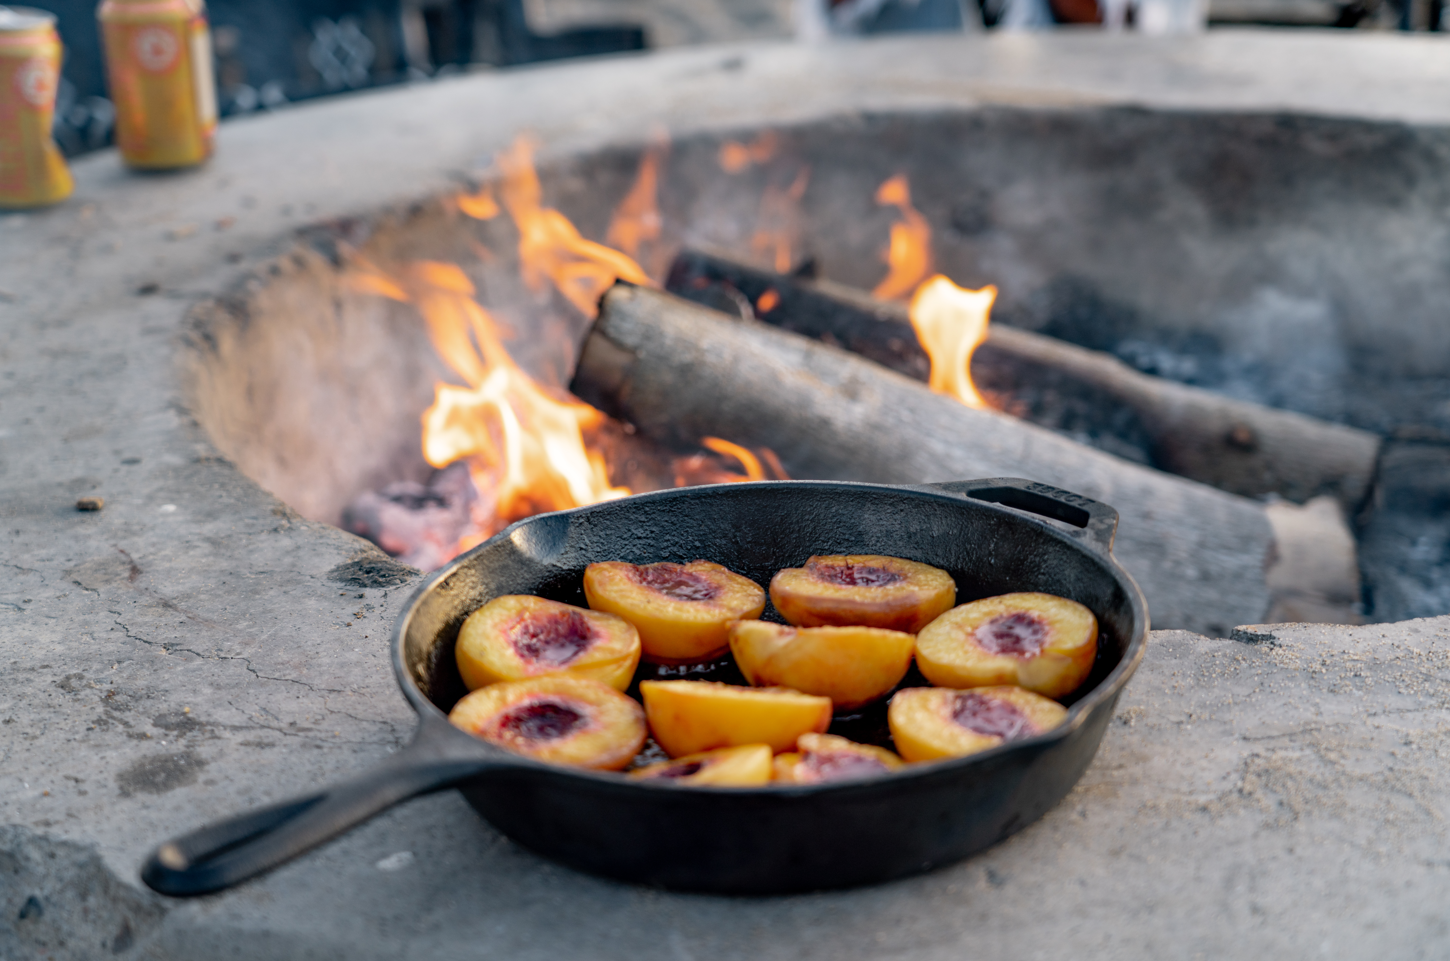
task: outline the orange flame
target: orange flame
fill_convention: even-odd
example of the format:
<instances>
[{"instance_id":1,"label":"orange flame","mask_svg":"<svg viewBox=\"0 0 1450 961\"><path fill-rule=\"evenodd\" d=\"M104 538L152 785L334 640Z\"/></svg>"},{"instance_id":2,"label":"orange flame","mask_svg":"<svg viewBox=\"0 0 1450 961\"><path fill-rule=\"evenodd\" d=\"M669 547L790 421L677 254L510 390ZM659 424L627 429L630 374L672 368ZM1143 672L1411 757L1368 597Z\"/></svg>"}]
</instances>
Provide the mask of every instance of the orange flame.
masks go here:
<instances>
[{"instance_id":1,"label":"orange flame","mask_svg":"<svg viewBox=\"0 0 1450 961\"><path fill-rule=\"evenodd\" d=\"M603 455L586 447L582 432L603 423L603 413L567 395L555 396L518 367L503 346L493 317L475 301L473 285L456 265L424 261L409 268L413 299L426 322L436 351L468 385L436 384L434 404L423 414L423 454L428 463L440 468L465 459L481 499L474 544L515 520L538 512L570 508L630 494L629 489L612 487Z\"/></svg>"},{"instance_id":2,"label":"orange flame","mask_svg":"<svg viewBox=\"0 0 1450 961\"><path fill-rule=\"evenodd\" d=\"M662 230L662 220L657 203L659 168L666 146L661 144L647 150L641 160L635 182L629 192L616 208L606 235L606 242L632 258L639 258L642 244L659 240Z\"/></svg>"},{"instance_id":3,"label":"orange flame","mask_svg":"<svg viewBox=\"0 0 1450 961\"><path fill-rule=\"evenodd\" d=\"M751 251L757 259L768 260L778 273L786 273L792 268L792 249L798 240L800 231L799 203L807 188L810 176L810 167L802 167L790 185L783 189L773 184L767 185L762 196L757 228L751 239Z\"/></svg>"},{"instance_id":4,"label":"orange flame","mask_svg":"<svg viewBox=\"0 0 1450 961\"><path fill-rule=\"evenodd\" d=\"M410 265L393 279L359 257L346 278L351 289L413 304L424 318L434 349L466 386L440 382L435 385L435 401L422 415L424 458L438 469L464 459L481 499L474 504L473 532L444 554L445 558L474 546L513 521L535 513L589 504L629 494L629 489L611 485L603 455L585 445L584 432L602 425L606 415L565 393L545 388L518 367L503 345L500 324L476 301L474 285L457 265L423 260Z\"/></svg>"},{"instance_id":5,"label":"orange flame","mask_svg":"<svg viewBox=\"0 0 1450 961\"><path fill-rule=\"evenodd\" d=\"M480 220L488 220L498 216L501 211L490 185L484 185L474 195L460 194L454 198L456 205L461 212L472 218Z\"/></svg>"},{"instance_id":6,"label":"orange flame","mask_svg":"<svg viewBox=\"0 0 1450 961\"><path fill-rule=\"evenodd\" d=\"M542 189L532 161L534 143L526 137L520 137L513 146L499 155L498 162L503 175L502 202L520 233L518 249L523 279L531 289L541 292L550 281L566 299L589 318L596 317L600 296L619 279L644 286L655 285L632 258L607 246L583 238L571 222L558 211L542 206Z\"/></svg>"},{"instance_id":7,"label":"orange flame","mask_svg":"<svg viewBox=\"0 0 1450 961\"><path fill-rule=\"evenodd\" d=\"M756 481L765 479L765 472L760 461L749 449L714 436L705 436L701 442L703 446L719 454L736 459L745 470L745 480Z\"/></svg>"},{"instance_id":8,"label":"orange flame","mask_svg":"<svg viewBox=\"0 0 1450 961\"><path fill-rule=\"evenodd\" d=\"M987 337L991 308L998 290L990 285L975 291L959 287L944 275L936 275L920 285L910 302L910 319L919 341L931 360L930 387L932 391L954 397L969 407L984 408L989 406L973 384L970 371L971 356Z\"/></svg>"},{"instance_id":9,"label":"orange flame","mask_svg":"<svg viewBox=\"0 0 1450 961\"><path fill-rule=\"evenodd\" d=\"M889 246L884 256L889 268L888 274L874 290L873 295L882 299L897 299L910 294L930 272L932 267L931 228L924 216L911 205L909 184L905 175L897 174L880 185L875 198L878 204L897 206L903 219L891 226Z\"/></svg>"},{"instance_id":10,"label":"orange flame","mask_svg":"<svg viewBox=\"0 0 1450 961\"><path fill-rule=\"evenodd\" d=\"M701 439L701 445L714 454L697 454L675 459L675 486L783 479L789 479L789 475L774 452L768 448L760 448L754 451L717 437L708 436ZM727 468L721 459L735 460L745 473L738 473Z\"/></svg>"},{"instance_id":11,"label":"orange flame","mask_svg":"<svg viewBox=\"0 0 1450 961\"><path fill-rule=\"evenodd\" d=\"M778 142L778 136L775 131L768 130L759 135L756 140L749 144L729 140L721 146L719 153L719 164L724 172L732 174L740 173L752 165L764 164L774 156Z\"/></svg>"},{"instance_id":12,"label":"orange flame","mask_svg":"<svg viewBox=\"0 0 1450 961\"><path fill-rule=\"evenodd\" d=\"M390 274L356 254L343 281L352 290L414 305L425 321L434 349L463 384L437 382L434 402L422 415L424 458L437 469L464 460L479 498L472 503L472 530L455 545L442 545L436 553L442 561L474 546L515 520L537 513L586 505L627 495L631 489L611 484L607 459L596 444L612 423L603 413L563 391L541 385L520 368L503 345L504 327L477 301L475 285L457 264L418 260ZM499 157L501 203L519 230L520 271L529 287L540 292L550 283L586 315L595 315L599 296L618 278L645 285L652 283L630 255L583 238L561 212L542 206L542 188L532 164L533 144L522 138ZM777 456L766 448L756 452L712 436L701 441L708 451L674 460L676 485L788 477ZM655 198L662 147L646 154L634 187L615 213L610 241L634 249L660 235ZM484 220L500 212L491 186L454 198L460 212ZM805 172L782 196L798 200L805 187ZM743 475L727 466L738 461Z\"/></svg>"}]
</instances>

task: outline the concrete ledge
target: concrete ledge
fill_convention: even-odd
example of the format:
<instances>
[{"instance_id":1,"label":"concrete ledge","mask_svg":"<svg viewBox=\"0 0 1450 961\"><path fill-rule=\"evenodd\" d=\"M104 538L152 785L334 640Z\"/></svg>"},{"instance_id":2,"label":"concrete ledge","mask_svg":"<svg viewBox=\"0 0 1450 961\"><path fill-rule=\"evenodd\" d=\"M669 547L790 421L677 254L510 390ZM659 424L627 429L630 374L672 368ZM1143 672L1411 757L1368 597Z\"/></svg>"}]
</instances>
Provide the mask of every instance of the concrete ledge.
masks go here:
<instances>
[{"instance_id":1,"label":"concrete ledge","mask_svg":"<svg viewBox=\"0 0 1450 961\"><path fill-rule=\"evenodd\" d=\"M1450 62L1441 38L1286 36L1261 33L1158 42L1136 37L1012 37L895 41L804 51L780 45L715 49L484 76L324 103L224 127L218 160L200 171L142 178L103 153L77 164L77 197L50 211L0 217L0 512L6 540L0 589L0 819L11 825L0 840L0 952L9 957L344 957L890 957L1380 956L1446 952L1444 782L1447 619L1360 628L1271 628L1276 643L1252 645L1160 633L1099 760L1074 795L1039 824L980 859L924 878L860 892L760 901L669 896L577 876L513 848L448 793L412 804L256 884L207 901L167 905L133 888L139 858L159 839L224 814L289 795L375 762L408 735L412 718L394 689L383 640L409 579L349 580L369 565L366 545L334 529L304 521L219 458L179 401L171 349L190 302L217 294L288 245L298 225L367 214L440 191L527 125L556 153L644 139L657 122L682 132L866 110L1007 104L1134 103L1165 108L1288 109L1424 123L1450 121ZM76 512L77 496L104 495L104 511Z\"/></svg>"}]
</instances>

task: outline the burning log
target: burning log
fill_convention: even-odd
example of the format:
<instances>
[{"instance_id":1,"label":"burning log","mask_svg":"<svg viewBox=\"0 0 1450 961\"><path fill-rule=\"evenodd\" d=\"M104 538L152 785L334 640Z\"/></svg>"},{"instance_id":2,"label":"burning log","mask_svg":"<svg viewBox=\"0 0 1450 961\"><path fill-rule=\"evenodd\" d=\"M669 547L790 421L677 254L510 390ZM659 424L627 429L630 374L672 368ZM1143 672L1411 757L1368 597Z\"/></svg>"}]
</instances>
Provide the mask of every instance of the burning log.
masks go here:
<instances>
[{"instance_id":1,"label":"burning log","mask_svg":"<svg viewBox=\"0 0 1450 961\"><path fill-rule=\"evenodd\" d=\"M1117 507L1123 515L1115 553L1143 587L1157 625L1223 635L1236 625L1261 620L1270 602L1263 574L1273 541L1263 508L1247 500L1127 462L997 412L972 409L853 354L757 322L739 321L668 294L619 284L604 297L599 316L584 343L572 388L578 396L628 421L646 435L665 442L686 443L705 435L725 436L752 447L767 446L777 452L792 477L899 483L917 483L986 476L1021 475L1092 496Z\"/></svg>"},{"instance_id":2,"label":"burning log","mask_svg":"<svg viewBox=\"0 0 1450 961\"><path fill-rule=\"evenodd\" d=\"M1053 396L1055 404L1018 403L1014 412L1045 426L1063 427L1062 407L1095 410L1097 420L1116 420L1106 449L1133 457L1137 452L1123 449L1138 434L1144 459L1152 466L1249 498L1275 493L1300 503L1323 494L1334 496L1348 512L1356 511L1369 493L1381 440L1372 433L1234 399L1138 372L1112 356L1018 329L995 325L972 359L972 378L982 389L1020 401L1028 395ZM905 305L876 299L852 288L825 282L786 277L715 254L686 250L676 259L667 287L678 294L712 305L741 304L763 322L841 347L925 383L931 366L910 324Z\"/></svg>"}]
</instances>

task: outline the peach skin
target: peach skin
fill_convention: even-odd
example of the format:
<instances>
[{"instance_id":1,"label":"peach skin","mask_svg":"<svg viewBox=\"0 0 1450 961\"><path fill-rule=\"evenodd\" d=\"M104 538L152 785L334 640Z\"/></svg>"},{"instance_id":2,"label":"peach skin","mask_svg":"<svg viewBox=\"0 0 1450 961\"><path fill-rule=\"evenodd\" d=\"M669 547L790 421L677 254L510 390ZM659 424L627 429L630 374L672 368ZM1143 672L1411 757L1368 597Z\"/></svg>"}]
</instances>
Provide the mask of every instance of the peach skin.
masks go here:
<instances>
[{"instance_id":1,"label":"peach skin","mask_svg":"<svg viewBox=\"0 0 1450 961\"><path fill-rule=\"evenodd\" d=\"M747 787L759 786L769 782L773 772L771 748L765 744L752 744L697 753L650 765L630 772L631 777L650 780L663 779L674 783L694 786Z\"/></svg>"},{"instance_id":2,"label":"peach skin","mask_svg":"<svg viewBox=\"0 0 1450 961\"><path fill-rule=\"evenodd\" d=\"M809 733L798 738L797 751L777 755L774 764L774 779L777 783L814 784L874 777L899 769L904 765L902 759L884 748L858 743L836 735Z\"/></svg>"},{"instance_id":3,"label":"peach skin","mask_svg":"<svg viewBox=\"0 0 1450 961\"><path fill-rule=\"evenodd\" d=\"M796 628L755 620L734 622L730 628L730 647L742 672L753 686L785 686L805 693L829 697L837 709L853 708L881 698L901 681L910 665L915 644L914 635L885 629L855 626L837 627Z\"/></svg>"}]
</instances>

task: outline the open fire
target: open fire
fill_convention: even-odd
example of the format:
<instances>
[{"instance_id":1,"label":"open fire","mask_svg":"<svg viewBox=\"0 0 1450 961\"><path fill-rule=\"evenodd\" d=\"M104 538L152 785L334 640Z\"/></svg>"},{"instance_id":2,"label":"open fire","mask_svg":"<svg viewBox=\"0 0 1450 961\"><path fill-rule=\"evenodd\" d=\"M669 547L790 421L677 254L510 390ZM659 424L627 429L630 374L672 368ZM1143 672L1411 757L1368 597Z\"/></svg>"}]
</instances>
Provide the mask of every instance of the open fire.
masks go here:
<instances>
[{"instance_id":1,"label":"open fire","mask_svg":"<svg viewBox=\"0 0 1450 961\"><path fill-rule=\"evenodd\" d=\"M620 463L623 452L645 442L631 438L629 428L561 389L540 382L520 367L504 344L510 331L481 303L476 285L458 264L422 260L386 267L354 255L345 280L351 289L413 305L426 325L432 345L455 379L434 384L434 402L422 414L423 458L439 472L427 486L405 481L359 498L348 510L347 525L416 567L436 567L525 516L597 503L657 487L784 478L788 475L773 450L747 448L723 438L701 437L698 450L653 458L654 469L625 478ZM516 231L521 281L538 298L555 292L580 315L593 319L603 293L619 280L646 287L660 286L637 260L663 233L657 190L669 143L662 138L643 154L633 185L615 209L604 243L588 240L563 213L544 204L530 139L522 137L497 157L497 180L453 199L460 213L484 221L507 215ZM911 320L932 363L931 388L975 407L987 406L969 376L971 353L985 338L994 289L964 291L942 275L931 276L931 227L911 203L908 179L897 174L880 185L876 200L901 212L883 256L889 272L875 291L884 298L911 298ZM809 166L785 166L763 191L751 247L756 259L789 271L800 234L799 206L810 181ZM727 175L774 159L777 141L768 133L750 144L726 143L719 164ZM770 307L768 292L756 309Z\"/></svg>"}]
</instances>

